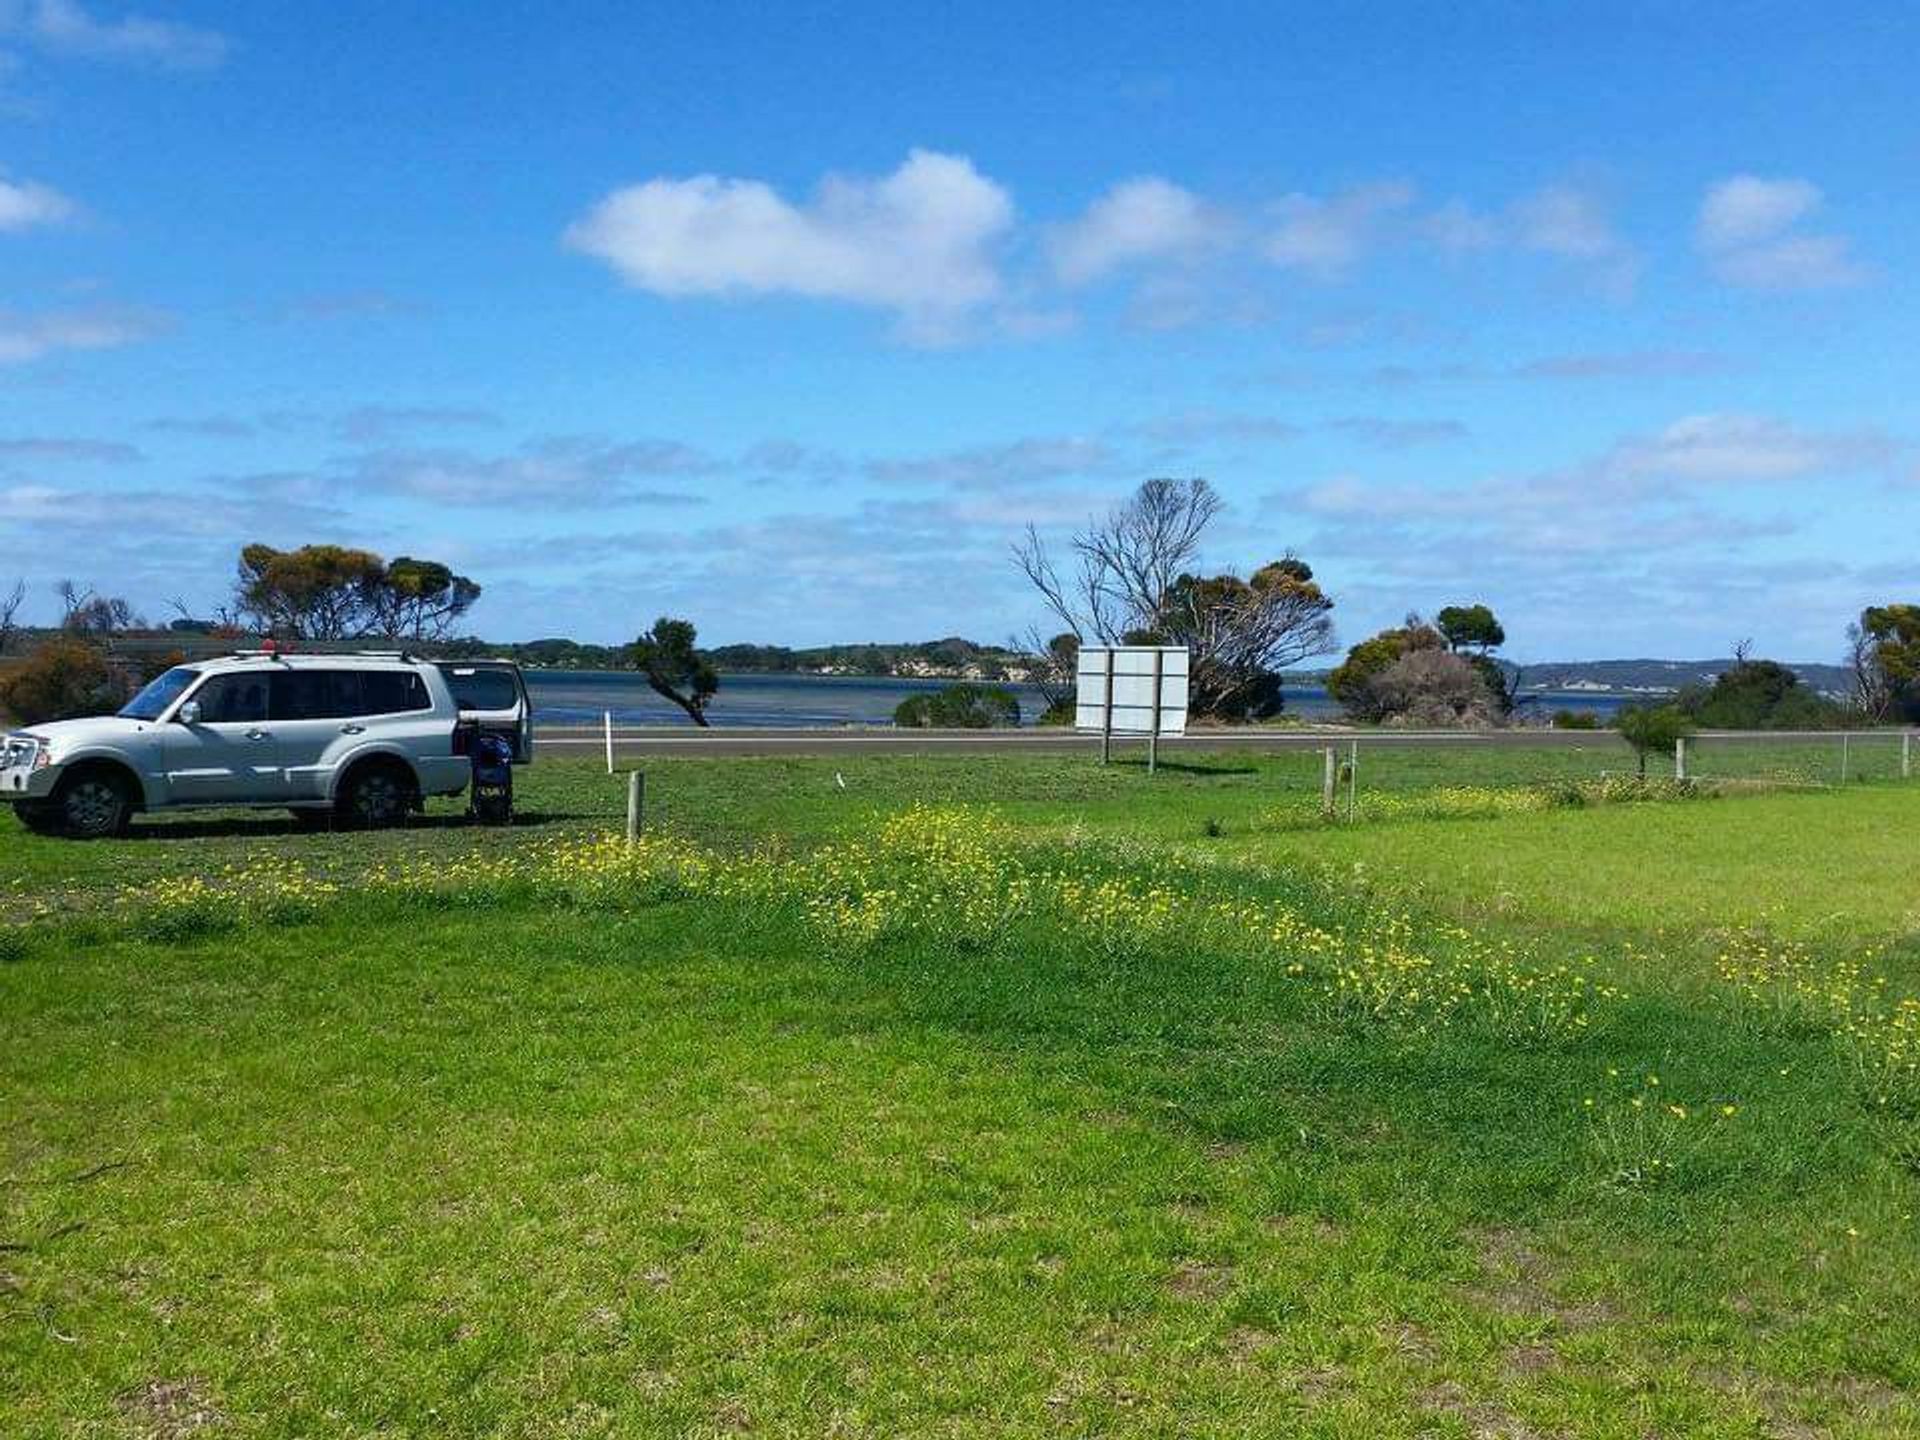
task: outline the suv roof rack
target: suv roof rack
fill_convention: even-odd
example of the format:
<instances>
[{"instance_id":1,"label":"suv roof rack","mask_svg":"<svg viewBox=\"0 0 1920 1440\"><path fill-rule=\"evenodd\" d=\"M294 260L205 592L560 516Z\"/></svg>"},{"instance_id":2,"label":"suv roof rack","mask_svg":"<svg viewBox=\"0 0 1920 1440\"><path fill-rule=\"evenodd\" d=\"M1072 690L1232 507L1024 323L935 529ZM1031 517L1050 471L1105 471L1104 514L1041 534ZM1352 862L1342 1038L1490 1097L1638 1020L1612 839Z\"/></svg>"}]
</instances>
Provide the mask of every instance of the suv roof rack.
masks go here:
<instances>
[{"instance_id":1,"label":"suv roof rack","mask_svg":"<svg viewBox=\"0 0 1920 1440\"><path fill-rule=\"evenodd\" d=\"M236 649L219 658L276 660L283 661L294 658L320 660L344 658L372 658L391 659L409 663L428 663L424 658L406 650L367 650L293 651L277 648Z\"/></svg>"}]
</instances>

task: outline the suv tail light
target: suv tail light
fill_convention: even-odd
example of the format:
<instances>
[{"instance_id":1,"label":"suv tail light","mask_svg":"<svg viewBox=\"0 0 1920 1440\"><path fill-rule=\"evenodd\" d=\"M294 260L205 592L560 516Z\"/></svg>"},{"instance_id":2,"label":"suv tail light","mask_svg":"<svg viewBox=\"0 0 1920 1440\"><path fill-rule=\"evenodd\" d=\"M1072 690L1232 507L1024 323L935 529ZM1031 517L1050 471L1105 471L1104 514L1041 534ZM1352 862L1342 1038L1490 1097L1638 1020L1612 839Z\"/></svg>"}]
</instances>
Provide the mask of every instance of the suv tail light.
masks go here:
<instances>
[{"instance_id":1,"label":"suv tail light","mask_svg":"<svg viewBox=\"0 0 1920 1440\"><path fill-rule=\"evenodd\" d=\"M451 753L456 756L469 756L472 752L473 742L478 730L478 726L462 722L455 725L453 732Z\"/></svg>"}]
</instances>

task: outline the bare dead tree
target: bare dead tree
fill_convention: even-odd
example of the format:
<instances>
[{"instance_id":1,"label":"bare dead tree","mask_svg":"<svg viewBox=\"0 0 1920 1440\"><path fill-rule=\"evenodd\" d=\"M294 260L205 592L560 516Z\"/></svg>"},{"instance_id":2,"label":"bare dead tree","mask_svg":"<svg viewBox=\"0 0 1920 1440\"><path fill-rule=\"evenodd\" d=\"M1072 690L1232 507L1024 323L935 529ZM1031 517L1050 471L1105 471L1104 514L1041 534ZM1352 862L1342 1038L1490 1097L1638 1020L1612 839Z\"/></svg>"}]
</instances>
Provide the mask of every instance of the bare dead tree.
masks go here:
<instances>
[{"instance_id":1,"label":"bare dead tree","mask_svg":"<svg viewBox=\"0 0 1920 1440\"><path fill-rule=\"evenodd\" d=\"M1091 523L1072 538L1073 565L1064 571L1031 525L1013 557L1048 607L1081 643L1118 644L1135 634L1149 634L1191 650L1192 701L1195 713L1228 716L1271 713L1278 708L1278 671L1332 647L1331 602L1313 581L1311 569L1291 556L1260 569L1248 580L1228 573L1208 578L1194 575L1201 539L1224 503L1205 479L1148 481L1103 520Z\"/></svg>"},{"instance_id":2,"label":"bare dead tree","mask_svg":"<svg viewBox=\"0 0 1920 1440\"><path fill-rule=\"evenodd\" d=\"M1847 631L1848 648L1845 662L1851 674L1851 702L1863 719L1876 724L1884 722L1892 708L1893 688L1880 661L1878 639L1857 621L1850 624Z\"/></svg>"},{"instance_id":3,"label":"bare dead tree","mask_svg":"<svg viewBox=\"0 0 1920 1440\"><path fill-rule=\"evenodd\" d=\"M70 579L63 579L54 587L64 609L60 628L76 634L104 638L142 626L144 622L125 598L100 594L92 585L82 588Z\"/></svg>"},{"instance_id":4,"label":"bare dead tree","mask_svg":"<svg viewBox=\"0 0 1920 1440\"><path fill-rule=\"evenodd\" d=\"M27 594L25 580L16 580L10 590L0 597L0 654L6 653L18 628L17 617Z\"/></svg>"},{"instance_id":5,"label":"bare dead tree","mask_svg":"<svg viewBox=\"0 0 1920 1440\"><path fill-rule=\"evenodd\" d=\"M1070 544L1079 564L1071 578L1062 574L1035 528L1030 525L1024 538L1014 546L1014 558L1050 608L1079 639L1116 644L1128 630L1153 630L1172 582L1195 562L1202 533L1221 508L1222 500L1204 478L1147 480L1128 500L1075 535Z\"/></svg>"}]
</instances>

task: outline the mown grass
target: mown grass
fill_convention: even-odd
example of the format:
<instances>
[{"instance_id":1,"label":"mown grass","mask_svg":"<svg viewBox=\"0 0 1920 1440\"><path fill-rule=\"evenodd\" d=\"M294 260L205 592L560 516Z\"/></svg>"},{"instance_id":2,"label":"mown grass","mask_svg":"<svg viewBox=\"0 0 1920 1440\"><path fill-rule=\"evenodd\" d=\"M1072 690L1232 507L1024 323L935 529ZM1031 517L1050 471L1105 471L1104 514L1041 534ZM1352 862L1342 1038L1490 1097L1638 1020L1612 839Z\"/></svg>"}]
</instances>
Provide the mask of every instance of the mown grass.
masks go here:
<instances>
[{"instance_id":1,"label":"mown grass","mask_svg":"<svg viewBox=\"0 0 1920 1440\"><path fill-rule=\"evenodd\" d=\"M280 835L261 820L85 848L0 832L0 863L68 896L63 919L32 927L0 985L0 1434L178 1433L203 1414L225 1435L714 1434L1895 1435L1920 1427L1920 1329L1908 1297L1920 1260L1911 1128L1870 1104L1845 1049L1814 1019L1713 990L1704 928L1764 922L1854 953L1898 940L1901 903L1833 899L1845 872L1883 868L1882 889L1915 898L1895 850L1920 798L1884 788L1435 820L1408 813L1342 830L1270 825L1297 762L1231 758L1156 777L1069 761L684 762L649 766L656 821L721 856L778 834L789 851L871 840L878 819L919 800L991 801L1027 854L1085 853L1089 876L1292 909L1317 926L1352 925L1387 898L1435 946L1468 914L1466 953L1509 944L1538 966L1588 960L1623 993L1594 1003L1591 1025L1541 1032L1475 1016L1419 1025L1419 1004L1372 1019L1291 973L1288 952L1173 915L1141 945L1093 943L1031 906L986 944L937 924L941 880L873 862L870 887L924 886L895 926L857 945L791 907L668 886L426 893L360 888L377 862L570 845L618 812L588 766L536 767L530 801L555 818L502 835L434 828L378 837ZM264 853L344 886L278 922L177 926L172 942L134 940L125 888ZM1679 835L1718 891L1689 924L1676 922L1637 858L1602 861ZM1502 905L1428 887L1427 852L1467 848L1497 869ZM1578 888L1524 867L1559 848ZM1369 897L1337 877L1358 861L1381 879ZM1646 956L1682 955L1693 974L1667 977Z\"/></svg>"}]
</instances>

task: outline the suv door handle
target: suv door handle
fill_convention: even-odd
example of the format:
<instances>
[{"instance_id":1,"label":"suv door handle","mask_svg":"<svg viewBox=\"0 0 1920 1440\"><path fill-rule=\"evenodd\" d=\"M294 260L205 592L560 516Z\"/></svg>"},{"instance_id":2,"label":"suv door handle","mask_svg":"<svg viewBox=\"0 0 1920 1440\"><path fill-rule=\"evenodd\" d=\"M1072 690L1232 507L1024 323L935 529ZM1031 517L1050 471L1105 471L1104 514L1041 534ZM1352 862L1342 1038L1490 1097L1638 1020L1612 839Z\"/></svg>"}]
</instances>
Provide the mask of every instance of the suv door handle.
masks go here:
<instances>
[{"instance_id":1,"label":"suv door handle","mask_svg":"<svg viewBox=\"0 0 1920 1440\"><path fill-rule=\"evenodd\" d=\"M359 724L349 723L340 727L340 733L348 735L357 735L365 732L365 727Z\"/></svg>"},{"instance_id":2,"label":"suv door handle","mask_svg":"<svg viewBox=\"0 0 1920 1440\"><path fill-rule=\"evenodd\" d=\"M269 732L256 728L245 731L245 737L250 740L258 741L271 738Z\"/></svg>"}]
</instances>

